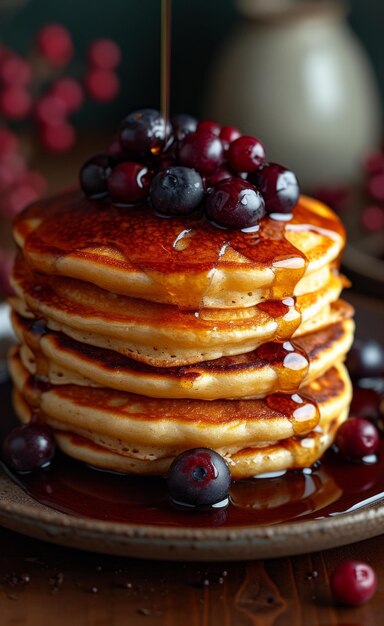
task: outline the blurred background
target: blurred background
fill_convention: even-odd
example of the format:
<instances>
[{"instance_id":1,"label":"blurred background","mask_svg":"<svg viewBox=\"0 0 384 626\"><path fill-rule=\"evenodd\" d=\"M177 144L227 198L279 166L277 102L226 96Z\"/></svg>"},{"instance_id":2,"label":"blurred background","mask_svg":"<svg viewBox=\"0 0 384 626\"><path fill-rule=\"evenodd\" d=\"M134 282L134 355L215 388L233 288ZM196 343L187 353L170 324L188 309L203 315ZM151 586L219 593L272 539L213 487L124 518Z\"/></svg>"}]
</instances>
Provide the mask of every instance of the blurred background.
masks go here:
<instances>
[{"instance_id":1,"label":"blurred background","mask_svg":"<svg viewBox=\"0 0 384 626\"><path fill-rule=\"evenodd\" d=\"M384 63L382 27L384 20L384 3L379 0L341 2L322 0L172 0L172 43L171 108L173 113L185 112L238 126L244 134L255 134L267 145L267 157L294 169L305 191L324 200L339 212L350 233L344 263L358 288L383 295L384 185L384 157L382 150L384 94ZM79 166L89 154L106 149L124 114L144 106L159 108L160 56L160 0L106 0L53 2L49 0L0 0L0 243L1 291L6 292L10 262L10 221L27 203L76 181Z\"/></svg>"}]
</instances>

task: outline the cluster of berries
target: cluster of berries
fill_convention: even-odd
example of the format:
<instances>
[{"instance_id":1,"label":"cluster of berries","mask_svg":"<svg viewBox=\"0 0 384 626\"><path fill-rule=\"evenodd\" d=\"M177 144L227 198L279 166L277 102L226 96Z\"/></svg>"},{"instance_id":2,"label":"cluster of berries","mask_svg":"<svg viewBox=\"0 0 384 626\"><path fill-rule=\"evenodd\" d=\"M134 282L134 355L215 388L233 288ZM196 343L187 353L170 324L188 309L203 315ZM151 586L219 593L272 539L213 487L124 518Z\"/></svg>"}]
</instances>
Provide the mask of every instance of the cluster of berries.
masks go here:
<instances>
[{"instance_id":1,"label":"cluster of berries","mask_svg":"<svg viewBox=\"0 0 384 626\"><path fill-rule=\"evenodd\" d=\"M78 80L62 73L74 56L73 42L69 31L60 24L47 24L38 31L33 52L28 58L24 58L6 46L0 46L0 110L6 120L15 121L31 118L37 127L40 141L44 147L53 152L61 153L70 149L74 144L76 133L69 117L83 106L85 99L85 90L91 99L104 102L114 99L119 90L119 82L116 72L121 56L119 47L113 40L101 39L92 42L88 49L86 69L83 79Z\"/></svg>"},{"instance_id":2,"label":"cluster of berries","mask_svg":"<svg viewBox=\"0 0 384 626\"><path fill-rule=\"evenodd\" d=\"M143 109L132 113L122 121L119 132L108 153L94 156L85 163L80 172L80 185L87 196L98 199L109 197L117 206L130 206L149 202L159 215L170 216L181 216L204 210L209 220L221 227L232 229L254 228L265 214L274 215L281 219L288 219L297 202L300 193L298 181L294 173L279 164L266 162L264 144L255 137L241 135L237 128L221 125L211 120L198 121L189 115L175 115L167 125L158 110Z\"/></svg>"}]
</instances>

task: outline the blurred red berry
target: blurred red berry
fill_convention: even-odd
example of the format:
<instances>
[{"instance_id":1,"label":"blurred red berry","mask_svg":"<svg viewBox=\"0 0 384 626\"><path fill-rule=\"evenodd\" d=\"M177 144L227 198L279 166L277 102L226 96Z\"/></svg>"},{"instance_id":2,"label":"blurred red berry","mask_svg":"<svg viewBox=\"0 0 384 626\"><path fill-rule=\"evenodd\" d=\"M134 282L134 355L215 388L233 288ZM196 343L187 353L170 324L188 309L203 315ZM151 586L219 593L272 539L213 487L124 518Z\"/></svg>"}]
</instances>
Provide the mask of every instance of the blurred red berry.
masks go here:
<instances>
[{"instance_id":1,"label":"blurred red berry","mask_svg":"<svg viewBox=\"0 0 384 626\"><path fill-rule=\"evenodd\" d=\"M33 202L39 198L39 194L29 184L18 184L12 189L8 193L4 203L4 208L3 212L7 215L8 218L13 219L29 204Z\"/></svg>"},{"instance_id":2,"label":"blurred red berry","mask_svg":"<svg viewBox=\"0 0 384 626\"><path fill-rule=\"evenodd\" d=\"M38 195L41 196L45 194L47 189L47 182L44 176L40 172L33 170L28 170L21 175L20 182L25 185L26 185L35 190Z\"/></svg>"},{"instance_id":3,"label":"blurred red berry","mask_svg":"<svg viewBox=\"0 0 384 626\"><path fill-rule=\"evenodd\" d=\"M19 142L16 134L7 128L0 128L0 159L5 155L11 154L17 152L19 146Z\"/></svg>"},{"instance_id":4,"label":"blurred red berry","mask_svg":"<svg viewBox=\"0 0 384 626\"><path fill-rule=\"evenodd\" d=\"M51 87L51 94L62 101L68 114L70 114L80 109L84 101L84 93L81 84L75 79L68 77L63 77L56 80Z\"/></svg>"},{"instance_id":5,"label":"blurred red berry","mask_svg":"<svg viewBox=\"0 0 384 626\"><path fill-rule=\"evenodd\" d=\"M49 94L44 94L36 104L35 109L35 116L38 122L42 124L51 124L60 123L64 121L66 117L67 111L66 107L62 99L53 94L47 93Z\"/></svg>"},{"instance_id":6,"label":"blurred red berry","mask_svg":"<svg viewBox=\"0 0 384 626\"><path fill-rule=\"evenodd\" d=\"M368 155L363 163L363 167L368 176L380 173L384 173L384 153L380 152L375 152Z\"/></svg>"},{"instance_id":7,"label":"blurred red berry","mask_svg":"<svg viewBox=\"0 0 384 626\"><path fill-rule=\"evenodd\" d=\"M72 39L69 31L64 26L54 23L43 26L38 32L36 42L37 48L42 57L54 66L61 67L65 66L72 58L74 51Z\"/></svg>"},{"instance_id":8,"label":"blurred red berry","mask_svg":"<svg viewBox=\"0 0 384 626\"><path fill-rule=\"evenodd\" d=\"M373 231L378 231L384 228L384 208L380 206L375 205L371 205L364 208L362 212L361 219L362 224L366 230Z\"/></svg>"},{"instance_id":9,"label":"blurred red berry","mask_svg":"<svg viewBox=\"0 0 384 626\"><path fill-rule=\"evenodd\" d=\"M113 100L118 94L120 86L118 77L114 72L106 70L96 69L91 69L87 74L85 80L86 87L90 97L95 100L101 102L107 102Z\"/></svg>"},{"instance_id":10,"label":"blurred red berry","mask_svg":"<svg viewBox=\"0 0 384 626\"><path fill-rule=\"evenodd\" d=\"M26 86L30 84L32 80L32 70L30 64L24 59L16 55L10 55L9 57L4 59L0 66L0 78L5 84L10 85Z\"/></svg>"},{"instance_id":11,"label":"blurred red berry","mask_svg":"<svg viewBox=\"0 0 384 626\"><path fill-rule=\"evenodd\" d=\"M381 201L384 200L384 172L382 172L373 176L368 182L367 188L369 193L373 199Z\"/></svg>"},{"instance_id":12,"label":"blurred red berry","mask_svg":"<svg viewBox=\"0 0 384 626\"><path fill-rule=\"evenodd\" d=\"M221 125L214 121L209 119L205 119L200 121L199 121L197 125L197 131L209 132L216 136L219 136L221 131Z\"/></svg>"},{"instance_id":13,"label":"blurred red berry","mask_svg":"<svg viewBox=\"0 0 384 626\"><path fill-rule=\"evenodd\" d=\"M48 124L40 128L40 139L43 146L51 152L59 153L63 153L69 150L74 144L76 137L75 129L72 125L65 121L57 124Z\"/></svg>"},{"instance_id":14,"label":"blurred red berry","mask_svg":"<svg viewBox=\"0 0 384 626\"><path fill-rule=\"evenodd\" d=\"M0 293L8 295L13 295L13 290L10 284L10 277L13 265L14 259L13 253L0 250Z\"/></svg>"},{"instance_id":15,"label":"blurred red berry","mask_svg":"<svg viewBox=\"0 0 384 626\"><path fill-rule=\"evenodd\" d=\"M30 93L25 88L17 86L11 86L4 88L0 95L0 109L5 117L8 119L17 120L25 118L31 110L32 100Z\"/></svg>"},{"instance_id":16,"label":"blurred red berry","mask_svg":"<svg viewBox=\"0 0 384 626\"><path fill-rule=\"evenodd\" d=\"M121 60L121 50L117 43L110 39L104 38L96 40L90 44L88 51L88 58L91 65L98 69L107 70L113 70L118 66Z\"/></svg>"},{"instance_id":17,"label":"blurred red berry","mask_svg":"<svg viewBox=\"0 0 384 626\"><path fill-rule=\"evenodd\" d=\"M5 193L17 182L19 178L19 174L13 170L7 160L0 160L0 193Z\"/></svg>"},{"instance_id":18,"label":"blurred red berry","mask_svg":"<svg viewBox=\"0 0 384 626\"><path fill-rule=\"evenodd\" d=\"M109 145L107 149L107 153L114 156L118 159L124 159L124 153L118 137L119 136L116 136Z\"/></svg>"}]
</instances>

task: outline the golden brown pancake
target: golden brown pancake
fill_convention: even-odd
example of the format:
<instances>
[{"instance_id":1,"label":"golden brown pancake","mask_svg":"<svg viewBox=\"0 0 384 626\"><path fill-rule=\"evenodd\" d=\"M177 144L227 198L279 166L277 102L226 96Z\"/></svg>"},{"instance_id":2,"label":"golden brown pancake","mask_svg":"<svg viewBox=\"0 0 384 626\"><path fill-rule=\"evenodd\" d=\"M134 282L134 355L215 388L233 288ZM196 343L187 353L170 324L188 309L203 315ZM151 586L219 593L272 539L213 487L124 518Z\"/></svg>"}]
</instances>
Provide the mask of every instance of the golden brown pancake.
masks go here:
<instances>
[{"instance_id":1,"label":"golden brown pancake","mask_svg":"<svg viewBox=\"0 0 384 626\"><path fill-rule=\"evenodd\" d=\"M297 338L292 342L270 342L253 351L234 356L217 359L189 366L164 368L148 366L116 352L78 342L61 333L50 331L40 322L13 314L13 324L17 335L22 344L20 355L26 369L32 374L36 374L53 384L76 384L84 386L102 386L133 393L162 398L185 398L209 400L224 398L261 397L277 391L292 392L304 384L318 377L328 369L330 364L343 360L353 341L354 322L350 319L353 310L347 303L340 301L341 306L334 313L345 318L322 329Z\"/></svg>"},{"instance_id":2,"label":"golden brown pancake","mask_svg":"<svg viewBox=\"0 0 384 626\"><path fill-rule=\"evenodd\" d=\"M203 307L232 308L254 305L263 300L299 295L320 289L328 281L330 264L338 257L344 245L345 233L341 223L332 211L316 200L301 197L291 220L287 222L264 219L258 232L230 231L217 228L201 216L166 219L159 218L148 206L135 209L117 208L108 201L91 201L74 192L36 203L21 214L16 221L14 229L15 238L31 268L45 274L66 276L92 283L110 292L195 310Z\"/></svg>"},{"instance_id":3,"label":"golden brown pancake","mask_svg":"<svg viewBox=\"0 0 384 626\"><path fill-rule=\"evenodd\" d=\"M267 301L243 309L203 309L199 311L181 310L174 306L154 303L116 295L89 284L61 277L48 277L32 273L20 257L15 264L12 282L19 300L12 300L13 307L25 316L25 303L34 316L45 318L50 329L60 331L78 341L99 347L110 349L148 364L158 366L185 365L251 351L261 344L272 339L284 339L306 333L330 324L330 305L338 299L344 282L336 273L332 273L327 284L316 292L294 298L285 298L281 301Z\"/></svg>"}]
</instances>

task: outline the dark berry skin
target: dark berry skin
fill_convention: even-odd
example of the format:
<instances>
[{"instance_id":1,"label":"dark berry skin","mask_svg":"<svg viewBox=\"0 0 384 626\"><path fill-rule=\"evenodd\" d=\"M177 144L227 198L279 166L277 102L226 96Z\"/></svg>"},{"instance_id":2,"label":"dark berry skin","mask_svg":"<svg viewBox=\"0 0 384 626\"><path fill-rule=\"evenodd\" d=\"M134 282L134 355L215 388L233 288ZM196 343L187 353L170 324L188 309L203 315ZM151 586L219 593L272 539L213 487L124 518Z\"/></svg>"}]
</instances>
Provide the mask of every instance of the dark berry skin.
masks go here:
<instances>
[{"instance_id":1,"label":"dark berry skin","mask_svg":"<svg viewBox=\"0 0 384 626\"><path fill-rule=\"evenodd\" d=\"M43 424L34 423L31 423L15 428L7 435L2 445L2 456L5 463L13 470L20 472L28 472L47 467L50 463L55 453L55 440L51 429Z\"/></svg>"},{"instance_id":2,"label":"dark berry skin","mask_svg":"<svg viewBox=\"0 0 384 626\"><path fill-rule=\"evenodd\" d=\"M193 507L209 507L222 502L227 503L231 479L230 471L226 462L219 454L209 448L195 448L180 454L173 462L167 474L167 481L170 497L175 504Z\"/></svg>"},{"instance_id":3,"label":"dark berry skin","mask_svg":"<svg viewBox=\"0 0 384 626\"><path fill-rule=\"evenodd\" d=\"M142 109L131 113L124 119L120 126L119 139L124 150L141 158L149 156L152 154L159 154L163 149L166 143L166 137L171 138L171 129L170 124L167 128L167 133L165 133L165 122L159 111L152 109Z\"/></svg>"},{"instance_id":4,"label":"dark berry skin","mask_svg":"<svg viewBox=\"0 0 384 626\"><path fill-rule=\"evenodd\" d=\"M365 456L373 454L377 451L379 444L379 434L377 429L373 423L363 418L357 417L349 417L338 429L335 441L336 445L343 456L348 459L355 460L361 459Z\"/></svg>"},{"instance_id":5,"label":"dark berry skin","mask_svg":"<svg viewBox=\"0 0 384 626\"><path fill-rule=\"evenodd\" d=\"M199 132L203 131L203 132L207 131L216 136L219 136L221 131L221 125L216 122L212 120L206 119L200 121L197 126L197 131Z\"/></svg>"},{"instance_id":6,"label":"dark berry skin","mask_svg":"<svg viewBox=\"0 0 384 626\"><path fill-rule=\"evenodd\" d=\"M225 179L233 177L235 175L232 171L225 167L219 167L213 174L207 178L206 183L206 187L208 188L212 187L221 181Z\"/></svg>"},{"instance_id":7,"label":"dark berry skin","mask_svg":"<svg viewBox=\"0 0 384 626\"><path fill-rule=\"evenodd\" d=\"M238 172L252 172L260 168L265 162L265 148L258 138L250 136L241 136L231 143L228 150L228 160L231 167Z\"/></svg>"},{"instance_id":8,"label":"dark berry skin","mask_svg":"<svg viewBox=\"0 0 384 626\"><path fill-rule=\"evenodd\" d=\"M153 179L150 189L150 199L155 210L164 215L182 215L190 213L196 209L202 201L204 196L204 190L202 178L196 170L186 167L176 166L159 172Z\"/></svg>"},{"instance_id":9,"label":"dark berry skin","mask_svg":"<svg viewBox=\"0 0 384 626\"><path fill-rule=\"evenodd\" d=\"M347 606L359 606L367 602L372 598L376 591L378 583L376 574L372 567L366 563L359 561L347 560L338 564L331 574L330 579L330 585L332 594L335 600L340 604Z\"/></svg>"},{"instance_id":10,"label":"dark berry skin","mask_svg":"<svg viewBox=\"0 0 384 626\"><path fill-rule=\"evenodd\" d=\"M298 180L293 172L278 164L274 163L265 164L260 170L251 173L247 179L255 185L264 197L267 214L276 213L291 214L300 196L300 190Z\"/></svg>"},{"instance_id":11,"label":"dark berry skin","mask_svg":"<svg viewBox=\"0 0 384 626\"><path fill-rule=\"evenodd\" d=\"M265 214L264 200L260 193L249 182L236 177L224 179L209 189L206 198L206 211L208 219L220 226L230 229L242 229L256 226L260 220Z\"/></svg>"},{"instance_id":12,"label":"dark berry skin","mask_svg":"<svg viewBox=\"0 0 384 626\"><path fill-rule=\"evenodd\" d=\"M192 116L187 114L177 114L171 118L172 127L174 136L177 141L181 141L188 134L192 132L196 131L198 120Z\"/></svg>"},{"instance_id":13,"label":"dark berry skin","mask_svg":"<svg viewBox=\"0 0 384 626\"><path fill-rule=\"evenodd\" d=\"M351 377L355 380L360 378L380 376L384 375L384 349L380 343L375 340L371 339L369 340L355 340L355 341L347 357L346 364Z\"/></svg>"},{"instance_id":14,"label":"dark berry skin","mask_svg":"<svg viewBox=\"0 0 384 626\"><path fill-rule=\"evenodd\" d=\"M196 169L201 175L208 175L214 172L221 164L223 157L223 147L219 138L207 131L197 131L188 134L182 141L179 146L179 160L182 165Z\"/></svg>"},{"instance_id":15,"label":"dark berry skin","mask_svg":"<svg viewBox=\"0 0 384 626\"><path fill-rule=\"evenodd\" d=\"M125 161L117 165L113 170L108 180L108 189L113 201L118 204L135 204L144 201L148 196L152 176L147 167L142 164L129 161Z\"/></svg>"},{"instance_id":16,"label":"dark berry skin","mask_svg":"<svg viewBox=\"0 0 384 626\"><path fill-rule=\"evenodd\" d=\"M79 177L80 181L80 185L84 193L89 197L96 198L94 199L105 197L108 193L107 181L117 160L111 155L105 154L98 154L89 159L81 168Z\"/></svg>"}]
</instances>

